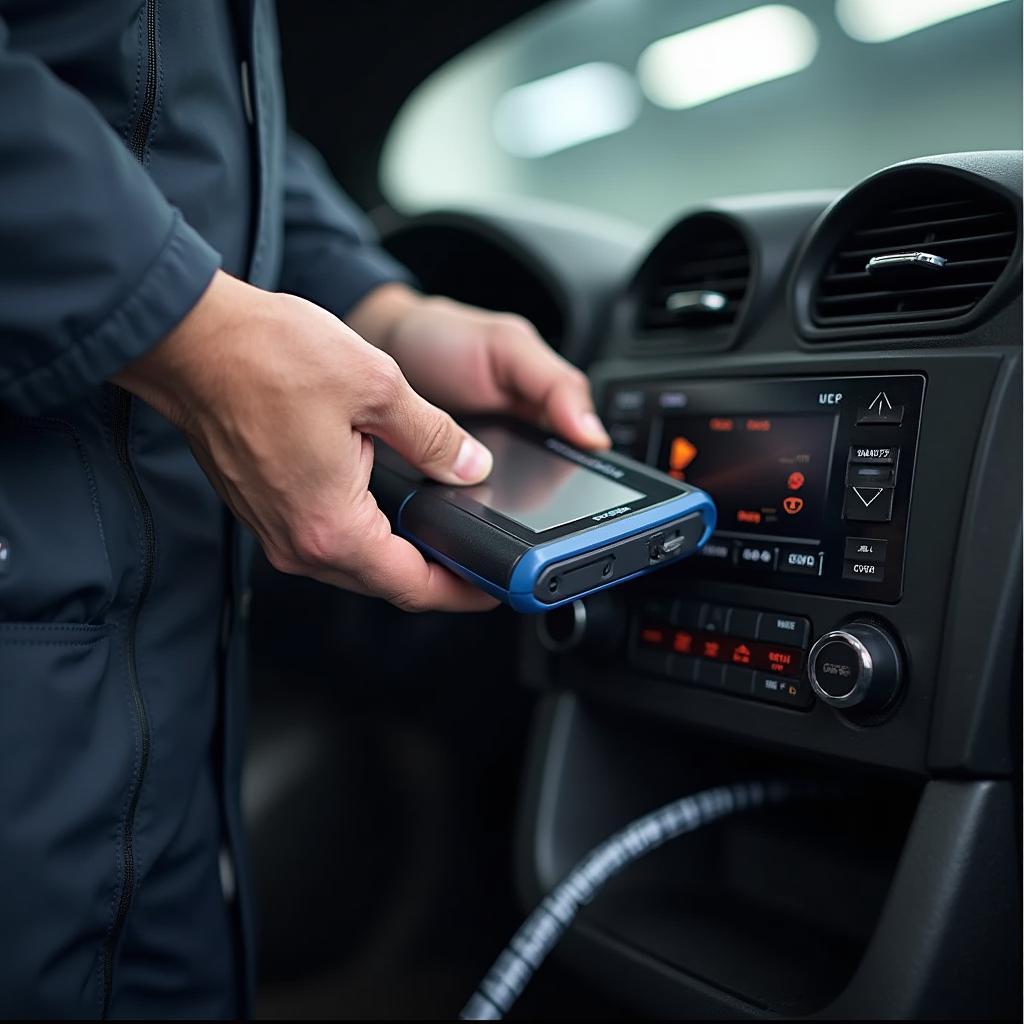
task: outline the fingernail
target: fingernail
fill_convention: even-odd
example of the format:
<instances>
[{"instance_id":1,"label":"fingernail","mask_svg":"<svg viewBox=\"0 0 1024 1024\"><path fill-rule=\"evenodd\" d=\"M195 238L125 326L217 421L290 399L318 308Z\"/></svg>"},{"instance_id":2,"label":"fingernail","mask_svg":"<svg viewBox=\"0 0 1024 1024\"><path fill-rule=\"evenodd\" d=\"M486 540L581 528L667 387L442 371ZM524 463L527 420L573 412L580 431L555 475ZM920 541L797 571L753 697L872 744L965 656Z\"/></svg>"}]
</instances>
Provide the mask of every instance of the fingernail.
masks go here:
<instances>
[{"instance_id":1,"label":"fingernail","mask_svg":"<svg viewBox=\"0 0 1024 1024\"><path fill-rule=\"evenodd\" d=\"M489 450L473 438L467 436L462 442L452 470L458 478L466 482L473 483L483 480L489 473L493 462L493 458Z\"/></svg>"},{"instance_id":2,"label":"fingernail","mask_svg":"<svg viewBox=\"0 0 1024 1024\"><path fill-rule=\"evenodd\" d=\"M596 441L605 442L611 441L606 430L598 416L593 412L588 411L582 414L579 418L580 427L587 435Z\"/></svg>"}]
</instances>

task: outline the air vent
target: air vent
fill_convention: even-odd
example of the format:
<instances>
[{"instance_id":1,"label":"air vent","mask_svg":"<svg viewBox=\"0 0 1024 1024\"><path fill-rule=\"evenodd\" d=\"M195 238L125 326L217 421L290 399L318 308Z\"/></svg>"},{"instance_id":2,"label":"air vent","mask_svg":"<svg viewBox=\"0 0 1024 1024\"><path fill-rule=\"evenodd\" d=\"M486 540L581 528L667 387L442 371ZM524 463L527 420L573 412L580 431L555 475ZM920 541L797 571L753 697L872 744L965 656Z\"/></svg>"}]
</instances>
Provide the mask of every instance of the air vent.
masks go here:
<instances>
[{"instance_id":1,"label":"air vent","mask_svg":"<svg viewBox=\"0 0 1024 1024\"><path fill-rule=\"evenodd\" d=\"M652 253L640 277L640 295L638 325L641 333L666 334L673 330L703 331L732 326L742 306L750 280L751 260L749 247L737 228L717 214L698 214L678 224Z\"/></svg>"},{"instance_id":2,"label":"air vent","mask_svg":"<svg viewBox=\"0 0 1024 1024\"><path fill-rule=\"evenodd\" d=\"M892 178L879 180L874 187L878 202L861 207L863 214L843 238L819 282L812 304L814 322L820 327L835 328L948 320L967 314L984 298L1006 267L1016 244L1017 222L1013 206L995 192L952 177L921 174L898 183Z\"/></svg>"}]
</instances>

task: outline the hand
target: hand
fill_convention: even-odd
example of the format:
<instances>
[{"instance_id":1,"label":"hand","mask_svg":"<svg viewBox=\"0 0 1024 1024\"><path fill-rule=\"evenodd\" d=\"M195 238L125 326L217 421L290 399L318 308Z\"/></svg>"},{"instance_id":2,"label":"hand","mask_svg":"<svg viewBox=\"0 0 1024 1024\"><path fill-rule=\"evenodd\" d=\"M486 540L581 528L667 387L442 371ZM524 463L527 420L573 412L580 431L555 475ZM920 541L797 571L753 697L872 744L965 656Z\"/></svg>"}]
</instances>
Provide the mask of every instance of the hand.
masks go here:
<instances>
[{"instance_id":1,"label":"hand","mask_svg":"<svg viewBox=\"0 0 1024 1024\"><path fill-rule=\"evenodd\" d=\"M585 374L551 350L528 321L517 315L484 311L444 298L421 296L401 284L379 286L357 306L346 319L358 332L394 358L413 387L432 402L456 412L507 412L562 435L566 440L581 447L606 449L611 442L594 410L589 384Z\"/></svg>"},{"instance_id":2,"label":"hand","mask_svg":"<svg viewBox=\"0 0 1024 1024\"><path fill-rule=\"evenodd\" d=\"M382 597L405 610L484 610L498 603L436 563L428 563L411 544L395 536L367 488L373 457L371 435L381 438L427 475L448 483L477 483L490 472L491 455L445 414L414 393L393 359L369 344L331 314L301 298L264 292L219 272L196 307L164 341L113 379L165 415L188 436L197 459L230 509L253 530L272 564L281 571L306 575L358 593Z\"/></svg>"}]
</instances>

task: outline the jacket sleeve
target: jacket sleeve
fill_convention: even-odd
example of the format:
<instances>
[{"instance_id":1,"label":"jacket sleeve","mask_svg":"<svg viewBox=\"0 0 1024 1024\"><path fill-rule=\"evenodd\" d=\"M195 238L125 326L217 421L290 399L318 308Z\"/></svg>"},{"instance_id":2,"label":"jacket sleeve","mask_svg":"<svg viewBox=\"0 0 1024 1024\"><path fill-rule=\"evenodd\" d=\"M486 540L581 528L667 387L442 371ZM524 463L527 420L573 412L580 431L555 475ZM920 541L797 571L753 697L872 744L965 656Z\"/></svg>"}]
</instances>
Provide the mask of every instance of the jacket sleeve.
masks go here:
<instances>
[{"instance_id":1,"label":"jacket sleeve","mask_svg":"<svg viewBox=\"0 0 1024 1024\"><path fill-rule=\"evenodd\" d=\"M182 319L203 293L221 260L165 199L111 127L82 95L65 85L37 58L9 48L7 25L0 20L0 406L28 416L73 402L85 389L105 379L150 349Z\"/></svg>"},{"instance_id":2,"label":"jacket sleeve","mask_svg":"<svg viewBox=\"0 0 1024 1024\"><path fill-rule=\"evenodd\" d=\"M289 133L285 158L284 241L281 289L309 300L342 318L366 295L380 284L397 281L412 283L411 275L379 246L374 232L365 217L340 189L317 151L297 135Z\"/></svg>"}]
</instances>

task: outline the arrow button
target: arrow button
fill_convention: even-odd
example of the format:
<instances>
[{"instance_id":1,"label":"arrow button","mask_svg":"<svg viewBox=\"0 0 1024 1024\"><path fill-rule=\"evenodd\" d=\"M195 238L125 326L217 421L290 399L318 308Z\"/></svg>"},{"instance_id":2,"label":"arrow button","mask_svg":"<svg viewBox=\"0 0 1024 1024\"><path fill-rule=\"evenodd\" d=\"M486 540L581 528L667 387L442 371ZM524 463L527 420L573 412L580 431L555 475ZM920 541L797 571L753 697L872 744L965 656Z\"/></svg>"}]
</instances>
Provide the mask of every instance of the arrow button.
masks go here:
<instances>
[{"instance_id":1,"label":"arrow button","mask_svg":"<svg viewBox=\"0 0 1024 1024\"><path fill-rule=\"evenodd\" d=\"M883 488L868 488L853 486L853 491L861 501L865 507L869 507L878 497L882 492Z\"/></svg>"},{"instance_id":2,"label":"arrow button","mask_svg":"<svg viewBox=\"0 0 1024 1024\"><path fill-rule=\"evenodd\" d=\"M846 520L866 522L889 522L892 518L892 511L894 491L892 487L862 486L848 486L846 492L843 515Z\"/></svg>"},{"instance_id":3,"label":"arrow button","mask_svg":"<svg viewBox=\"0 0 1024 1024\"><path fill-rule=\"evenodd\" d=\"M856 425L887 425L898 426L903 422L904 406L900 404L894 404L886 392L880 391L874 395L867 407L859 406L856 421Z\"/></svg>"}]
</instances>

